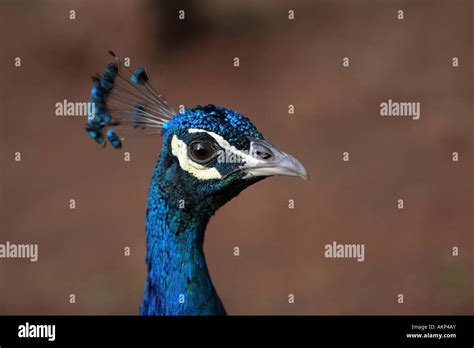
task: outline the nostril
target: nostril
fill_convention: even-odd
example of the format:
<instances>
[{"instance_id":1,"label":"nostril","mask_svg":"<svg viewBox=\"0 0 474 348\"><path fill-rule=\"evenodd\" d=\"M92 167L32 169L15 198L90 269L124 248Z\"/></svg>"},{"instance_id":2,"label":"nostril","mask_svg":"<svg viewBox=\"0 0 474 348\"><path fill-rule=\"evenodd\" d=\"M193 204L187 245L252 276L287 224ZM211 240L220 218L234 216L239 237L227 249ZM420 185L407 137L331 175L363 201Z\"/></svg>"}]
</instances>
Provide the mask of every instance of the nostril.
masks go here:
<instances>
[{"instance_id":1,"label":"nostril","mask_svg":"<svg viewBox=\"0 0 474 348\"><path fill-rule=\"evenodd\" d=\"M251 156L257 159L262 160L270 160L274 158L275 156L272 150L271 145L260 139L255 139L251 138L250 140L251 142L249 151L250 151Z\"/></svg>"},{"instance_id":2,"label":"nostril","mask_svg":"<svg viewBox=\"0 0 474 348\"><path fill-rule=\"evenodd\" d=\"M266 159L264 160L271 158L272 156L271 154L267 152L257 151L256 153L258 157L262 158L260 159Z\"/></svg>"}]
</instances>

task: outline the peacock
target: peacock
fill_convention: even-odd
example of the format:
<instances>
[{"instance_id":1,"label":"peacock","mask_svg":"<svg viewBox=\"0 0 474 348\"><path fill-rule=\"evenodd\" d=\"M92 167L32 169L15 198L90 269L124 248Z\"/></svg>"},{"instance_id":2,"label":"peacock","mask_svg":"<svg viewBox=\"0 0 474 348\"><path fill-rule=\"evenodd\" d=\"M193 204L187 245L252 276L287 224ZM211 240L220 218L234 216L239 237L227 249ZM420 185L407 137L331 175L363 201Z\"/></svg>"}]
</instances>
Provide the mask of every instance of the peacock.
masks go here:
<instances>
[{"instance_id":1,"label":"peacock","mask_svg":"<svg viewBox=\"0 0 474 348\"><path fill-rule=\"evenodd\" d=\"M120 149L126 137L118 136L117 129L138 134L160 134L162 138L162 149L153 171L148 195L146 215L146 258L147 276L143 298L140 308L140 315L226 315L225 309L211 280L205 258L203 247L206 225L213 214L222 206L249 186L269 176L278 175L308 177L305 167L294 157L280 150L268 143L248 118L233 110L211 104L192 108L181 108L177 113L153 87L144 68L131 69L113 52L109 51L114 60L107 65L104 73L93 76L90 103L91 108L85 128L89 136L104 147L109 142L113 148Z\"/></svg>"}]
</instances>

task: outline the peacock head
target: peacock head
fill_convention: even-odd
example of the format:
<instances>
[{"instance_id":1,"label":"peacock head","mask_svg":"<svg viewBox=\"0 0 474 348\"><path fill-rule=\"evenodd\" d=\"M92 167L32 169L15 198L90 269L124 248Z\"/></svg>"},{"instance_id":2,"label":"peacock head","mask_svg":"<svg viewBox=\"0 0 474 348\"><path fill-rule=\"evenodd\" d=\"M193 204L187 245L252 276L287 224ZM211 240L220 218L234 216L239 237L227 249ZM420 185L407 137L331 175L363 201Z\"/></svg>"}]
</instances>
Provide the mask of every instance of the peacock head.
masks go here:
<instances>
[{"instance_id":1,"label":"peacock head","mask_svg":"<svg viewBox=\"0 0 474 348\"><path fill-rule=\"evenodd\" d=\"M186 192L194 192L195 197L198 201L205 200L211 196L215 199L230 199L246 187L268 176L275 175L301 176L306 179L308 174L302 164L292 156L281 151L264 140L262 135L248 118L232 110L212 105L208 105L184 110L176 114L163 128L163 147L161 153L161 169L165 181L168 177L172 182L183 186Z\"/></svg>"},{"instance_id":2,"label":"peacock head","mask_svg":"<svg viewBox=\"0 0 474 348\"><path fill-rule=\"evenodd\" d=\"M191 109L182 109L178 112L174 111L163 98L150 84L148 76L143 68L139 68L134 71L129 70L115 54L111 53L116 59L115 63L108 65L105 74L93 77L94 85L92 91L91 102L98 106L90 116L86 129L89 135L99 143L106 143L106 136L113 147L120 148L124 139L115 132L116 127L128 125L142 133L162 135L163 143L155 175L161 187L173 189L164 190L169 199L178 201L186 196L186 207L201 207L205 204L213 211L250 185L266 177L275 175L298 176L307 179L308 175L303 165L294 157L278 149L266 141L249 119L235 111L212 105L201 106ZM121 75L121 70L127 71L131 75L127 78Z\"/></svg>"}]
</instances>

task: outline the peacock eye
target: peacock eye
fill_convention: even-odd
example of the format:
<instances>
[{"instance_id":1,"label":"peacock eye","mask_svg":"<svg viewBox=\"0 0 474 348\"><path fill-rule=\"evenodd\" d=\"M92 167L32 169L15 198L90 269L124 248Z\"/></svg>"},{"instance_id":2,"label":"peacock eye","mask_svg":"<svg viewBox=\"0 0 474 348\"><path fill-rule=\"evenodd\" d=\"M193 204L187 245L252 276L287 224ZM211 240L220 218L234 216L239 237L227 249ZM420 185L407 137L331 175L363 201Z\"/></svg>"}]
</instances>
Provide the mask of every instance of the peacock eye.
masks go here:
<instances>
[{"instance_id":1,"label":"peacock eye","mask_svg":"<svg viewBox=\"0 0 474 348\"><path fill-rule=\"evenodd\" d=\"M215 157L217 152L215 146L211 142L207 141L194 141L189 144L188 148L191 159L198 163L204 163L208 162Z\"/></svg>"}]
</instances>

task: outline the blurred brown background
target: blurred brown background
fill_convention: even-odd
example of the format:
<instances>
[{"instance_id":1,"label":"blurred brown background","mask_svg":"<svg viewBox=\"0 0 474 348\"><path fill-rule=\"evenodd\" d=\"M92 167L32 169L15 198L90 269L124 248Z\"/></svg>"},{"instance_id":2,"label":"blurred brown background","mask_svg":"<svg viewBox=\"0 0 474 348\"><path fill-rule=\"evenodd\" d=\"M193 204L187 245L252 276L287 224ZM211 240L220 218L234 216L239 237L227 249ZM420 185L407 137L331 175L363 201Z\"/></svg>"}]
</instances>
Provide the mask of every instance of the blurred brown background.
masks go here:
<instances>
[{"instance_id":1,"label":"blurred brown background","mask_svg":"<svg viewBox=\"0 0 474 348\"><path fill-rule=\"evenodd\" d=\"M128 138L122 152L98 147L83 131L84 117L55 117L55 102L89 100L91 74L102 71L109 60L108 48L131 58L132 66L147 66L157 86L174 106L212 103L231 108L249 116L269 141L302 159L311 176L310 182L289 178L270 178L248 189L218 212L208 226L205 245L210 273L229 314L474 314L473 202L472 1L186 1L182 2L160 1L0 1L2 203L0 243L39 243L39 261L0 259L0 314L138 314L145 278L145 239L144 222L147 188L161 140L158 136ZM380 117L379 104L387 99L421 102L421 120ZM365 243L365 262L324 258L325 243ZM177 20L178 9L186 10L186 21ZM395 208L399 197L405 199L405 210ZM460 67L452 68L451 57L459 57ZM123 152L130 151L132 162L123 162ZM77 304L68 304L70 293L77 294ZM341 67L344 56L350 57L350 68ZM454 245L461 249L458 258L450 255ZM288 104L295 104L296 115L288 115ZM288 21L288 9L294 9L296 20ZM453 151L460 152L460 162L451 161ZM131 257L123 256L123 247L131 246ZM350 162L342 162L343 151L350 152ZM68 209L71 197L78 202L75 210ZM396 19L399 8L405 11L404 21ZM233 246L240 246L241 257L233 256ZM240 57L241 68L232 67L235 56ZM405 304L396 303L399 292L405 295ZM21 57L22 67L14 67L14 57ZM23 155L20 163L13 161L17 150ZM288 199L295 199L295 210L288 209ZM288 304L288 293L295 294L295 304ZM70 9L76 10L76 20L69 20Z\"/></svg>"}]
</instances>

